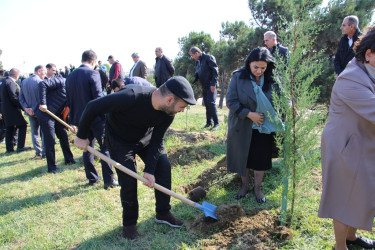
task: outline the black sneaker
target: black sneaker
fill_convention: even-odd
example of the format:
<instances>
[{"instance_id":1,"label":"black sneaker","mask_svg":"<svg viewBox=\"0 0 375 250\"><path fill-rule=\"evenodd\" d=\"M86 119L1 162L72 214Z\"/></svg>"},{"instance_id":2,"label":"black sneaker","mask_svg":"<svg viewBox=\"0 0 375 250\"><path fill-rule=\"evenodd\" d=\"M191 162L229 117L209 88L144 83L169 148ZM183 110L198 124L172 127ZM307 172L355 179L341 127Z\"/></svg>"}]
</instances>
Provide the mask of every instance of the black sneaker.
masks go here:
<instances>
[{"instance_id":1,"label":"black sneaker","mask_svg":"<svg viewBox=\"0 0 375 250\"><path fill-rule=\"evenodd\" d=\"M375 240L373 240L360 236L358 236L356 240L352 241L348 240L346 240L346 245L357 245L367 249L374 249L375 247Z\"/></svg>"},{"instance_id":2,"label":"black sneaker","mask_svg":"<svg viewBox=\"0 0 375 250\"><path fill-rule=\"evenodd\" d=\"M209 128L213 125L210 124L206 124L206 125L201 128L203 129Z\"/></svg>"},{"instance_id":3,"label":"black sneaker","mask_svg":"<svg viewBox=\"0 0 375 250\"><path fill-rule=\"evenodd\" d=\"M61 172L62 171L58 168L57 168L53 170L48 170L48 173L56 174Z\"/></svg>"},{"instance_id":4,"label":"black sneaker","mask_svg":"<svg viewBox=\"0 0 375 250\"><path fill-rule=\"evenodd\" d=\"M93 186L99 183L100 179L99 177L98 179L94 180L89 180L89 181L88 185L91 186Z\"/></svg>"},{"instance_id":5,"label":"black sneaker","mask_svg":"<svg viewBox=\"0 0 375 250\"><path fill-rule=\"evenodd\" d=\"M215 124L211 129L211 131L215 131L219 128L219 124Z\"/></svg>"},{"instance_id":6,"label":"black sneaker","mask_svg":"<svg viewBox=\"0 0 375 250\"><path fill-rule=\"evenodd\" d=\"M25 151L31 150L31 147L22 147L24 148L19 148L17 149L17 153L19 153Z\"/></svg>"},{"instance_id":7,"label":"black sneaker","mask_svg":"<svg viewBox=\"0 0 375 250\"><path fill-rule=\"evenodd\" d=\"M68 161L65 161L65 165L72 165L77 163L75 159L72 159Z\"/></svg>"},{"instance_id":8,"label":"black sneaker","mask_svg":"<svg viewBox=\"0 0 375 250\"><path fill-rule=\"evenodd\" d=\"M118 180L117 182L115 179L112 179L112 182L108 184L104 184L104 189L106 190L110 188L113 188L115 186L119 186Z\"/></svg>"},{"instance_id":9,"label":"black sneaker","mask_svg":"<svg viewBox=\"0 0 375 250\"><path fill-rule=\"evenodd\" d=\"M139 233L138 233L136 225L131 225L133 226L124 226L123 231L123 237L129 240L133 240L137 238L139 235Z\"/></svg>"},{"instance_id":10,"label":"black sneaker","mask_svg":"<svg viewBox=\"0 0 375 250\"><path fill-rule=\"evenodd\" d=\"M31 158L29 159L32 160L38 160L42 159L42 156L37 154L35 155Z\"/></svg>"},{"instance_id":11,"label":"black sneaker","mask_svg":"<svg viewBox=\"0 0 375 250\"><path fill-rule=\"evenodd\" d=\"M183 226L183 222L177 218L173 216L171 212L168 212L168 213L164 215L156 214L155 221L155 222L160 223L166 224L172 227L178 228Z\"/></svg>"}]
</instances>

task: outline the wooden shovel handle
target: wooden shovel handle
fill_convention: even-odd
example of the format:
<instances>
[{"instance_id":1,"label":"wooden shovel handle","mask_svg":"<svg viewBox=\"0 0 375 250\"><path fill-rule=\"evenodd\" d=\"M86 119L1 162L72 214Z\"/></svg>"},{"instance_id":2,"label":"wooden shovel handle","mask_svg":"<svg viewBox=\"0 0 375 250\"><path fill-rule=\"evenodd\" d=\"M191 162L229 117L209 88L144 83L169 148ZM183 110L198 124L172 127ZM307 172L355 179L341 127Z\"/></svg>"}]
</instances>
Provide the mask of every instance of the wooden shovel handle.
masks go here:
<instances>
[{"instance_id":1,"label":"wooden shovel handle","mask_svg":"<svg viewBox=\"0 0 375 250\"><path fill-rule=\"evenodd\" d=\"M48 110L46 110L46 113L53 117L55 119L63 125L69 129L72 130L72 127L61 119L54 114Z\"/></svg>"},{"instance_id":2,"label":"wooden shovel handle","mask_svg":"<svg viewBox=\"0 0 375 250\"><path fill-rule=\"evenodd\" d=\"M113 166L125 173L140 181L148 183L147 179L134 172L120 164L103 154L93 148L89 146L87 148L88 151ZM168 195L180 200L185 203L193 207L195 207L195 202L192 201L160 185L155 183L155 184L154 188Z\"/></svg>"}]
</instances>

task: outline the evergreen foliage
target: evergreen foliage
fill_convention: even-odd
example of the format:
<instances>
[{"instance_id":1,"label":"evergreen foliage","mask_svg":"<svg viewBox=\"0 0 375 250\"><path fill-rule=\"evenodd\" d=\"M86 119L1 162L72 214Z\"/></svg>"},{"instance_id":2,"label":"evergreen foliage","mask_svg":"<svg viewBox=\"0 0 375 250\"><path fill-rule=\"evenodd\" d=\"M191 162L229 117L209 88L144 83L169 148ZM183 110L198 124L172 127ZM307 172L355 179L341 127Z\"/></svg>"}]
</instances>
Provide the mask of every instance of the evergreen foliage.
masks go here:
<instances>
[{"instance_id":1,"label":"evergreen foliage","mask_svg":"<svg viewBox=\"0 0 375 250\"><path fill-rule=\"evenodd\" d=\"M301 11L294 17L294 21L289 22L285 30L279 28L279 34L288 46L290 53L287 63L282 57L276 56L277 60L275 65L277 73L275 79L282 91L280 96L274 94L274 102L275 108L279 113L280 117L284 117L285 125L285 130L283 134L278 134L277 138L277 142L279 149L279 154L282 159L282 164L284 169L283 176L282 210L281 219L282 223L291 225L293 221L294 209L295 200L304 194L303 184L303 180L308 177L311 170L314 166L312 163L316 161L319 154L312 153L317 146L319 126L322 123L325 112L316 105L319 95L319 89L313 86L314 82L321 73L323 64L319 59L325 51L322 50L315 53L310 53L311 49L319 31L312 21L313 16L302 7ZM287 219L287 206L289 200L291 204L289 216ZM306 6L308 6L309 0L305 0ZM291 185L291 195L288 191ZM284 22L281 26L286 26Z\"/></svg>"}]
</instances>

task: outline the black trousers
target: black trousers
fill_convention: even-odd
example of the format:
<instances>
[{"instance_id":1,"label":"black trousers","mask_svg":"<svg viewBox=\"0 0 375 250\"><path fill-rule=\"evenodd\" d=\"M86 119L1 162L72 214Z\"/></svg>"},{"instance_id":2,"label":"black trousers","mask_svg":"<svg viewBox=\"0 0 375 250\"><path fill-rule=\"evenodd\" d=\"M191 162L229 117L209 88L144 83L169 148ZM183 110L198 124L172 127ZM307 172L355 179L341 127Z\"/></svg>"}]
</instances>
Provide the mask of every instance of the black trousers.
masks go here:
<instances>
[{"instance_id":1,"label":"black trousers","mask_svg":"<svg viewBox=\"0 0 375 250\"><path fill-rule=\"evenodd\" d=\"M39 123L43 134L43 140L45 147L47 163L48 169L49 171L56 170L55 149L55 133L59 140L61 148L63 152L65 162L72 161L73 159L73 155L70 149L67 132L64 126L51 117L44 117L42 118L38 118Z\"/></svg>"},{"instance_id":2,"label":"black trousers","mask_svg":"<svg viewBox=\"0 0 375 250\"><path fill-rule=\"evenodd\" d=\"M91 147L94 147L95 141L96 140L100 147L100 152L110 158L109 152L104 142L104 138L105 120L98 120L92 125L91 125L89 134L88 138ZM94 162L94 155L88 151L83 153L83 161L85 169L86 176L89 181L92 182L99 180L99 175L95 167ZM103 179L105 184L111 184L114 177L114 174L111 165L101 159Z\"/></svg>"},{"instance_id":3,"label":"black trousers","mask_svg":"<svg viewBox=\"0 0 375 250\"><path fill-rule=\"evenodd\" d=\"M138 211L139 209L137 195L137 180L121 171L121 170L116 169L120 186L121 186L120 196L123 209L123 226L136 225L139 214ZM136 172L136 165L135 156L137 153L144 162L147 155L148 147L144 147L141 145L131 144L115 145L112 142L112 145L108 145L112 159L129 169ZM168 189L171 189L171 165L166 154L162 154L157 161L156 169L154 174L156 183ZM170 204L170 196L163 193L155 189L156 208L156 212L160 214L164 214L168 213L171 207Z\"/></svg>"},{"instance_id":4,"label":"black trousers","mask_svg":"<svg viewBox=\"0 0 375 250\"><path fill-rule=\"evenodd\" d=\"M14 125L12 126L7 126L6 131L6 151L9 152L13 152L14 150L15 142L17 139L17 149L23 148L25 145L26 133L27 129L27 125L16 126ZM18 131L18 140L17 137L17 129Z\"/></svg>"},{"instance_id":5,"label":"black trousers","mask_svg":"<svg viewBox=\"0 0 375 250\"><path fill-rule=\"evenodd\" d=\"M217 93L217 88L213 94L211 91L211 87L209 86L202 86L202 89L203 101L206 108L206 124L209 125L215 124L213 125L219 124L218 116L217 111L216 104L215 104Z\"/></svg>"},{"instance_id":6,"label":"black trousers","mask_svg":"<svg viewBox=\"0 0 375 250\"><path fill-rule=\"evenodd\" d=\"M4 121L2 118L0 121L0 142L4 140L6 132L6 128L5 126Z\"/></svg>"}]
</instances>

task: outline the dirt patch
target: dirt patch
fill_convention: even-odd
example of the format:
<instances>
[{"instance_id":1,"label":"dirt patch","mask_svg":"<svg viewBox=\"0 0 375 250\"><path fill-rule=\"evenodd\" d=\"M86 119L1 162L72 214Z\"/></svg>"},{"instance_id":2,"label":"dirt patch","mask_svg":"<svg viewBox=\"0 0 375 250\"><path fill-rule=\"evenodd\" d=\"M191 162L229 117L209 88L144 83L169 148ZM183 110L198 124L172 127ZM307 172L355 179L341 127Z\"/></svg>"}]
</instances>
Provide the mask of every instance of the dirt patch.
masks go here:
<instances>
[{"instance_id":1,"label":"dirt patch","mask_svg":"<svg viewBox=\"0 0 375 250\"><path fill-rule=\"evenodd\" d=\"M165 136L167 137L171 137L173 136L177 137L179 141L189 144L193 144L197 143L204 142L214 143L219 141L219 138L215 136L212 132L207 131L193 132L188 132L184 130L182 130L168 129Z\"/></svg>"},{"instance_id":2,"label":"dirt patch","mask_svg":"<svg viewBox=\"0 0 375 250\"><path fill-rule=\"evenodd\" d=\"M232 204L228 205L224 205L217 207L215 214L217 218L217 220L210 217L206 217L203 213L192 221L188 227L188 230L198 232L206 235L210 233L214 230L219 230L228 227L232 222L241 217L245 216L245 212L241 206L236 204Z\"/></svg>"},{"instance_id":3,"label":"dirt patch","mask_svg":"<svg viewBox=\"0 0 375 250\"><path fill-rule=\"evenodd\" d=\"M221 160L217 162L215 166L205 169L198 177L196 182L188 184L188 185L181 187L181 192L187 193L194 192L198 187L202 188L206 192L208 192L211 186L215 185L232 186L239 186L241 183L240 177L235 174L227 172L226 159L225 155Z\"/></svg>"},{"instance_id":4,"label":"dirt patch","mask_svg":"<svg viewBox=\"0 0 375 250\"><path fill-rule=\"evenodd\" d=\"M242 210L233 206L229 208L226 208L225 213L229 212L229 213L233 212L233 215L222 218L222 216L217 222L207 221L203 221L199 217L192 222L188 229L201 234L208 235L213 233L208 239L204 240L203 245L205 249L229 249L233 248L242 249L277 249L282 245L283 241L291 239L293 236L293 232L288 228L279 226L278 216L270 213L266 210L259 211L237 212ZM218 221L223 218L223 222ZM219 211L220 206L216 209Z\"/></svg>"},{"instance_id":5,"label":"dirt patch","mask_svg":"<svg viewBox=\"0 0 375 250\"><path fill-rule=\"evenodd\" d=\"M171 149L168 153L168 157L172 165L172 166L176 164L183 165L181 166L187 165L195 161L200 162L204 160L209 160L214 158L215 154L214 153L210 151L200 147L191 146L189 147L179 147Z\"/></svg>"}]
</instances>

